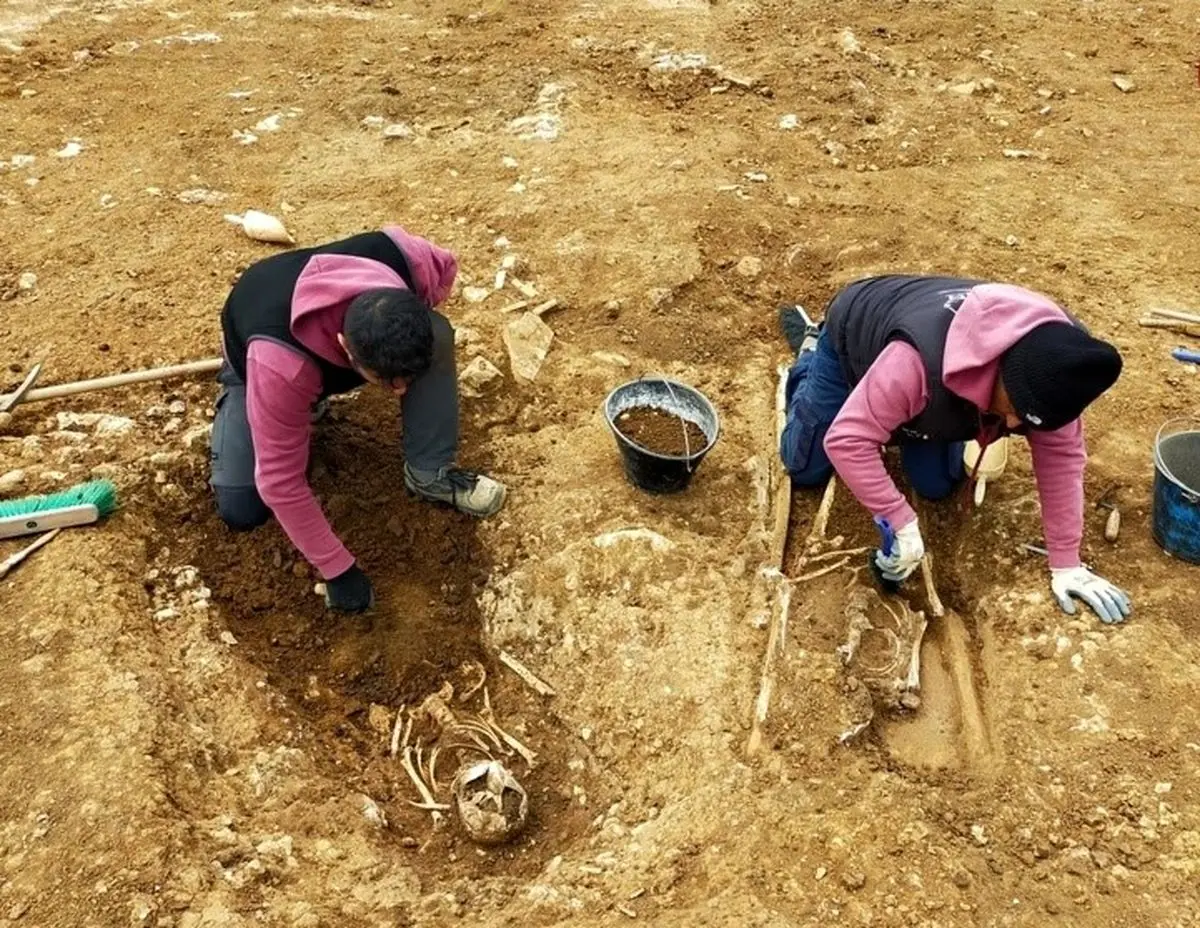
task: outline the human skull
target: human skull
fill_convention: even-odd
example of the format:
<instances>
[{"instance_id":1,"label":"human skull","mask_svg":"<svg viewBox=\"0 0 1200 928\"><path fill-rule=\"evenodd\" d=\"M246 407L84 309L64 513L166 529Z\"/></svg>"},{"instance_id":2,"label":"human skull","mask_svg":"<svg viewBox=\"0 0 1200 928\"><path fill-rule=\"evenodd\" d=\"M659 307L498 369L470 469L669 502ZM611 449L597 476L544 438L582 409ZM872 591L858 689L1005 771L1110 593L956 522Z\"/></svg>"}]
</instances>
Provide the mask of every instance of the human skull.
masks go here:
<instances>
[{"instance_id":1,"label":"human skull","mask_svg":"<svg viewBox=\"0 0 1200 928\"><path fill-rule=\"evenodd\" d=\"M463 766L456 775L453 784L454 808L468 836L477 843L489 845L502 843L516 835L526 823L528 812L528 798L525 790L515 778L499 761L485 760Z\"/></svg>"}]
</instances>

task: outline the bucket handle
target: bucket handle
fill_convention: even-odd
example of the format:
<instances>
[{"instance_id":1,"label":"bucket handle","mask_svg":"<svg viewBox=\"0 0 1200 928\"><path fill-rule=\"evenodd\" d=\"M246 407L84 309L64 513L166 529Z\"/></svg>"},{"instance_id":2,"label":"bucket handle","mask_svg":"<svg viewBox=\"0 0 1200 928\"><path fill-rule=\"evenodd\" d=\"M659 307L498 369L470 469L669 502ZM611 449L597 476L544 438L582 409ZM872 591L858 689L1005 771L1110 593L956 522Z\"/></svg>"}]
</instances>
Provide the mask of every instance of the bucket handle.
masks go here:
<instances>
[{"instance_id":1,"label":"bucket handle","mask_svg":"<svg viewBox=\"0 0 1200 928\"><path fill-rule=\"evenodd\" d=\"M1163 460L1160 452L1163 433L1169 427L1179 424L1185 424L1200 432L1200 419L1181 417L1165 421L1156 434L1154 449L1154 459L1156 467L1163 475L1180 490L1183 498L1187 503L1195 505L1200 502L1200 493L1184 484L1172 473Z\"/></svg>"},{"instance_id":2,"label":"bucket handle","mask_svg":"<svg viewBox=\"0 0 1200 928\"><path fill-rule=\"evenodd\" d=\"M686 459L685 464L686 469L689 474L693 472L691 461L690 441L687 430L687 422L683 416L678 416L683 432ZM638 377L639 382L648 379L658 380L663 383L675 404L680 405L669 379L661 374L649 375L644 373Z\"/></svg>"}]
</instances>

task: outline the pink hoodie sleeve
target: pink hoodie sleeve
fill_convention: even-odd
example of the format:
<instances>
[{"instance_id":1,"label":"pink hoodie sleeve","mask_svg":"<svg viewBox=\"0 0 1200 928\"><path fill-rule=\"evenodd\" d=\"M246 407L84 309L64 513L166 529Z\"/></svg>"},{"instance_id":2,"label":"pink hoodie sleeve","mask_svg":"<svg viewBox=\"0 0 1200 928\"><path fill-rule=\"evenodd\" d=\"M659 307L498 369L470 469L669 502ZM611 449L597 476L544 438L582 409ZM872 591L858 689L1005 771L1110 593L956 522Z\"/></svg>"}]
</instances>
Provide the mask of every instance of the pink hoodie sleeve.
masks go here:
<instances>
[{"instance_id":1,"label":"pink hoodie sleeve","mask_svg":"<svg viewBox=\"0 0 1200 928\"><path fill-rule=\"evenodd\" d=\"M898 427L920 414L928 403L927 374L918 351L907 342L894 341L883 350L851 393L826 434L824 447L839 476L862 505L875 516L886 518L897 530L915 520L916 514L887 472L880 451Z\"/></svg>"},{"instance_id":2,"label":"pink hoodie sleeve","mask_svg":"<svg viewBox=\"0 0 1200 928\"><path fill-rule=\"evenodd\" d=\"M399 225L384 226L383 230L406 256L413 276L416 294L433 308L440 305L449 295L457 274L457 261L452 253L435 245L427 240L409 233Z\"/></svg>"},{"instance_id":3,"label":"pink hoodie sleeve","mask_svg":"<svg viewBox=\"0 0 1200 928\"><path fill-rule=\"evenodd\" d=\"M250 343L247 361L247 411L255 448L255 484L264 502L272 511L290 540L326 580L336 577L354 564L354 558L334 533L309 485L306 474L311 432L311 410L321 391L321 374L312 361L277 343L259 339Z\"/></svg>"},{"instance_id":4,"label":"pink hoodie sleeve","mask_svg":"<svg viewBox=\"0 0 1200 928\"><path fill-rule=\"evenodd\" d=\"M1043 529L1049 556L1049 566L1053 569L1079 566L1083 532L1084 510L1083 476L1087 457L1081 419L1055 431L1030 431L1028 437L1042 512Z\"/></svg>"}]
</instances>

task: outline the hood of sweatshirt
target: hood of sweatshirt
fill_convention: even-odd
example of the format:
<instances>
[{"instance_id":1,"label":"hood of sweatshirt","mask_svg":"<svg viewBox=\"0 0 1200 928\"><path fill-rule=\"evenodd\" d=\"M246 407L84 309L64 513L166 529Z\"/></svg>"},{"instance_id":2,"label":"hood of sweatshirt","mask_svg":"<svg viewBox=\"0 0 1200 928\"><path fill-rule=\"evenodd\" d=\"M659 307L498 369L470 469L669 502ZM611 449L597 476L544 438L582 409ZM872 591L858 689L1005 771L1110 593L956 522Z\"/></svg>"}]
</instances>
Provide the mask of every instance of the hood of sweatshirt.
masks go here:
<instances>
[{"instance_id":1,"label":"hood of sweatshirt","mask_svg":"<svg viewBox=\"0 0 1200 928\"><path fill-rule=\"evenodd\" d=\"M338 335L342 333L345 314L350 302L361 293L378 288L408 289L407 284L395 271L383 264L367 258L345 255L326 254L310 257L298 279L293 292L291 323L292 333L306 348L330 363L345 367L350 367L350 361L338 342ZM432 308L443 302L452 288L457 272L457 261L451 253L396 226L386 226L383 230L396 244L407 258L417 295Z\"/></svg>"},{"instance_id":2,"label":"hood of sweatshirt","mask_svg":"<svg viewBox=\"0 0 1200 928\"><path fill-rule=\"evenodd\" d=\"M1002 355L1015 343L1033 329L1046 324L1071 324L1070 319L1061 307L1045 296L1017 286L1005 284L982 284L973 288L963 302L949 328L943 361L943 381L948 389L985 411L990 406Z\"/></svg>"}]
</instances>

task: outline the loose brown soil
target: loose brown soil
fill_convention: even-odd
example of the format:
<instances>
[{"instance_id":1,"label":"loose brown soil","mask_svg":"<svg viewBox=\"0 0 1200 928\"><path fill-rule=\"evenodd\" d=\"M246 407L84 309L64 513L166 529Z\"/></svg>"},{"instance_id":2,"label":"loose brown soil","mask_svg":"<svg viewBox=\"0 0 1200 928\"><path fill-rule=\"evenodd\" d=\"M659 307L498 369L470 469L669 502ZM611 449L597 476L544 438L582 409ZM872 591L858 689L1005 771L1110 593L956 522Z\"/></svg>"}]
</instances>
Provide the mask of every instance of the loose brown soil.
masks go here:
<instances>
[{"instance_id":1,"label":"loose brown soil","mask_svg":"<svg viewBox=\"0 0 1200 928\"><path fill-rule=\"evenodd\" d=\"M654 407L635 407L621 413L616 419L616 424L620 432L641 447L658 454L668 456L683 456L696 453L707 445L708 440L702 429L694 423L682 417Z\"/></svg>"},{"instance_id":2,"label":"loose brown soil","mask_svg":"<svg viewBox=\"0 0 1200 928\"><path fill-rule=\"evenodd\" d=\"M1200 572L1162 554L1149 535L1153 437L1164 420L1200 410L1200 374L1168 356L1181 336L1136 325L1147 306L1195 309L1200 247L1200 180L1195 169L1195 4L618 0L192 0L9 0L0 5L0 361L6 391L38 360L44 385L217 355L220 305L242 269L278 248L249 240L222 215L256 208L278 215L303 247L397 221L456 252L461 281L444 308L457 329L462 367L481 357L502 374L463 402L462 464L492 471L511 487L505 511L484 523L406 497L395 402L369 389L336 404L314 440L313 483L327 513L376 584L380 605L366 617L325 612L308 571L276 526L234 535L213 515L206 461L214 383L157 384L20 407L0 444L0 475L18 496L104 475L118 482L123 508L100 525L67 531L0 583L0 924L151 928L418 928L645 924L723 928L1196 925L1200 874ZM1087 562L1132 593L1135 615L1121 628L1058 611L1042 561L1018 550L1040 536L1039 503L1023 442L978 510L966 499L919 506L942 597L961 620L932 625L925 637L920 709L884 714L848 745L837 740L862 700L839 662L850 584L869 582L864 557L794 588L761 755L745 754L764 651L776 367L788 355L773 310L797 300L816 312L849 279L895 270L1012 280L1054 296L1123 352L1122 380L1088 413ZM538 753L534 766L513 765L530 797L530 822L514 843L488 850L433 822L389 750L389 721L449 681L460 687L469 661L483 662L497 721ZM721 398L723 437L686 495L650 496L626 482L600 407L615 384L656 371ZM553 343L533 384L512 377L504 344L505 306L553 299ZM871 518L842 492L830 523L839 548L876 544ZM539 697L493 658L500 647L527 663L558 695ZM1098 492L1121 484L1121 540L1105 543ZM795 495L792 535L805 537L818 494ZM115 431L65 413L122 416ZM919 585L900 594L925 608Z\"/></svg>"}]
</instances>

